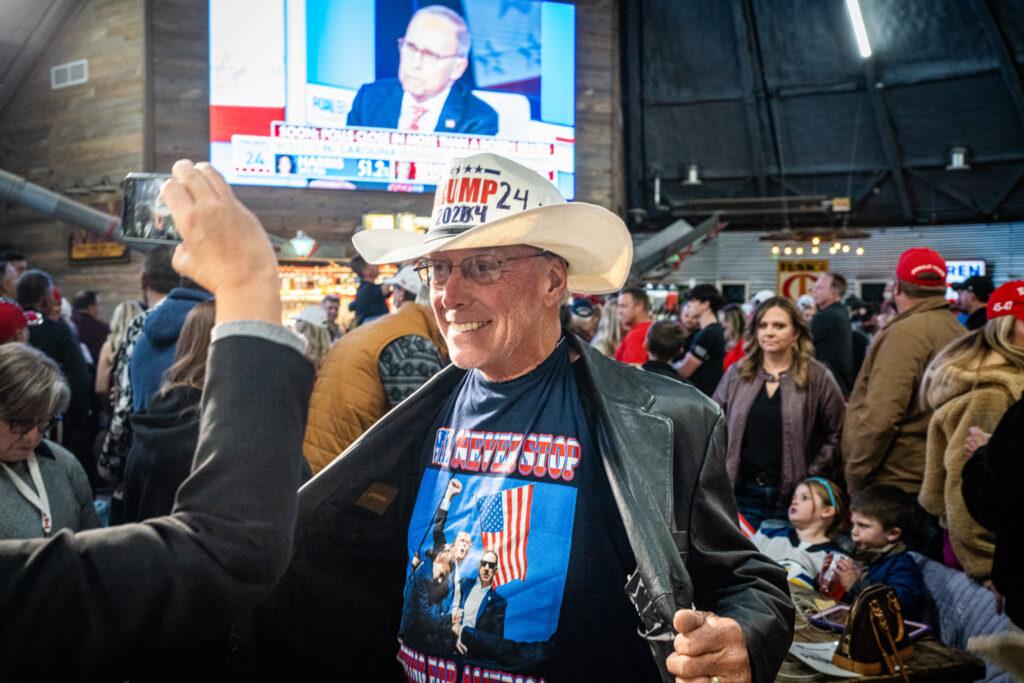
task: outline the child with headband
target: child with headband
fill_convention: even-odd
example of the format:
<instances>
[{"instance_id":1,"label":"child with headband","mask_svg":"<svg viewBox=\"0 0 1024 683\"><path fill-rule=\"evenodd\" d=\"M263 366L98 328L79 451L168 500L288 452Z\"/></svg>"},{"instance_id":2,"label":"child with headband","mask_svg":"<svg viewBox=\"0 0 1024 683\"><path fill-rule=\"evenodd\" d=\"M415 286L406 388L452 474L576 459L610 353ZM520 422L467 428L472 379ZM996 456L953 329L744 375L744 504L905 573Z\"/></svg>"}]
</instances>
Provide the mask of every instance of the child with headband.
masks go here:
<instances>
[{"instance_id":1,"label":"child with headband","mask_svg":"<svg viewBox=\"0 0 1024 683\"><path fill-rule=\"evenodd\" d=\"M826 556L831 552L843 552L835 540L845 532L847 524L847 512L843 493L836 484L822 477L810 477L800 482L794 490L788 515L792 527L760 530L751 539L760 552L787 569L790 583L813 590Z\"/></svg>"}]
</instances>

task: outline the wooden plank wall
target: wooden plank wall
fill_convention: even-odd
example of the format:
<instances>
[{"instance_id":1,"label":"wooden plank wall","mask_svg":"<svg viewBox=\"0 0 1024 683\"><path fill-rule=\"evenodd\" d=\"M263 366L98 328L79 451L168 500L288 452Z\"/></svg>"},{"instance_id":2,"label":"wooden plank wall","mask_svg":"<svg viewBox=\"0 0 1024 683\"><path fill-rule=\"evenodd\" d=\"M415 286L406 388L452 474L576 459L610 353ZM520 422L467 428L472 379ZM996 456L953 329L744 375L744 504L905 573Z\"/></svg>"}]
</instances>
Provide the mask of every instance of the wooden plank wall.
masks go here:
<instances>
[{"instance_id":1,"label":"wooden plank wall","mask_svg":"<svg viewBox=\"0 0 1024 683\"><path fill-rule=\"evenodd\" d=\"M78 183L92 188L105 177L116 185L127 171L142 169L143 117L143 0L90 0L78 3L0 115L0 167L47 188L66 189ZM119 300L139 297L139 255L132 255L133 262L104 265L71 265L68 256L68 240L73 229L30 210L0 203L0 243L25 252L32 266L48 270L67 297L86 287L100 291L105 316ZM83 58L88 59L89 79L85 84L54 90L50 86L50 67ZM116 212L117 193L75 195L74 199Z\"/></svg>"},{"instance_id":2,"label":"wooden plank wall","mask_svg":"<svg viewBox=\"0 0 1024 683\"><path fill-rule=\"evenodd\" d=\"M116 181L132 170L166 171L177 158L204 159L208 153L208 0L87 0L36 68L22 90L0 116L3 167L49 187L54 177L65 188L79 178L92 185L105 175ZM624 214L618 32L618 0L578 0L577 5L577 198ZM347 241L366 211L429 213L431 196L341 191L240 187L235 190L272 232L289 237L299 228L321 240ZM62 287L72 291L87 284L110 294L104 298L111 302L137 287L138 262L117 266L69 266L67 260L67 226L34 217L23 209L0 209L0 243L10 242L53 273ZM90 81L80 93L48 90L49 65L83 57L90 58Z\"/></svg>"}]
</instances>

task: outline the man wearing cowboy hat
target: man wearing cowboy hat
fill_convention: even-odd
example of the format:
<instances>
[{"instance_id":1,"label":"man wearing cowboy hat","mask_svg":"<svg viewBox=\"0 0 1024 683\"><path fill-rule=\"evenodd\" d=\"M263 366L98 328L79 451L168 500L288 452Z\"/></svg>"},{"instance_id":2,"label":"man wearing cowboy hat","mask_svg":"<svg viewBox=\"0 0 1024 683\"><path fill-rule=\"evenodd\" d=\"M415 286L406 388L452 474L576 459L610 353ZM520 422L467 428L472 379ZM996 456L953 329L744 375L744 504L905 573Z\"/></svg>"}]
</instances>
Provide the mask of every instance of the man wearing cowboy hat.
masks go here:
<instances>
[{"instance_id":1,"label":"man wearing cowboy hat","mask_svg":"<svg viewBox=\"0 0 1024 683\"><path fill-rule=\"evenodd\" d=\"M365 259L374 263L412 261L430 290L432 307L454 363L395 408L302 489L295 552L289 573L243 632L252 629L250 673L357 680L445 678L449 680L710 680L716 683L773 680L792 637L793 615L784 572L755 551L737 529L737 514L723 462L725 435L721 411L694 388L610 361L559 327L559 307L567 291L598 294L620 290L632 262L632 242L622 220L602 207L565 201L554 186L530 169L496 155L480 154L454 162L436 192L431 228L426 234L362 231L352 241ZM443 532L480 534L482 550L497 555L495 582L507 604L503 633L486 655L440 646L423 650L407 641L399 624L415 578L410 559L429 535L434 511L453 480L463 491L450 505Z\"/></svg>"}]
</instances>

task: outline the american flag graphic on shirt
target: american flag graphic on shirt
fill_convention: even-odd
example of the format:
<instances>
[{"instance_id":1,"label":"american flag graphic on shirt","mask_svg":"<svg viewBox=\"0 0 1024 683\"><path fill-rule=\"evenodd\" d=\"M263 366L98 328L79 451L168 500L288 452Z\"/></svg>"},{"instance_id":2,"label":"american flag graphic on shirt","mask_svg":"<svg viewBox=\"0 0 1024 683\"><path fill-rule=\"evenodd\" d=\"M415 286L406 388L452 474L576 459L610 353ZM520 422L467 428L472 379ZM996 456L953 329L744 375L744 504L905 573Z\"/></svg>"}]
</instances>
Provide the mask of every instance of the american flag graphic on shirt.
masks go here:
<instances>
[{"instance_id":1,"label":"american flag graphic on shirt","mask_svg":"<svg viewBox=\"0 0 1024 683\"><path fill-rule=\"evenodd\" d=\"M498 555L499 568L494 580L495 588L516 579L525 580L527 572L527 545L529 536L534 485L530 484L483 497L476 502L479 509L483 548L487 551L493 551Z\"/></svg>"}]
</instances>

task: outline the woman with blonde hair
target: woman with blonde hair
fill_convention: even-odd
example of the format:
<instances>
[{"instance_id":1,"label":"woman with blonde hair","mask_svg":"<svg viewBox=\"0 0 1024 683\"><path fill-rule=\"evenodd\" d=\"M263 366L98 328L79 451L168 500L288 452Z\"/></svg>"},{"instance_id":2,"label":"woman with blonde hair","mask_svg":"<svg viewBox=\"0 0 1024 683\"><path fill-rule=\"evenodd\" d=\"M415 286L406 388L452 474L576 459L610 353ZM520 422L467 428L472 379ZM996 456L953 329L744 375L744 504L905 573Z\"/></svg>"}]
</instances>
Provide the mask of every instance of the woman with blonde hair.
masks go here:
<instances>
[{"instance_id":1,"label":"woman with blonde hair","mask_svg":"<svg viewBox=\"0 0 1024 683\"><path fill-rule=\"evenodd\" d=\"M321 306L309 306L304 309L295 317L295 332L307 341L306 355L314 364L318 371L331 347L331 342L326 314Z\"/></svg>"},{"instance_id":2,"label":"woman with blonde hair","mask_svg":"<svg viewBox=\"0 0 1024 683\"><path fill-rule=\"evenodd\" d=\"M604 355L608 357L614 357L616 351L621 343L623 335L619 321L617 300L616 296L609 296L604 304L596 332L590 343Z\"/></svg>"},{"instance_id":3,"label":"woman with blonde hair","mask_svg":"<svg viewBox=\"0 0 1024 683\"><path fill-rule=\"evenodd\" d=\"M1014 313L1012 305L1004 311L1000 305L1009 291L1019 288L1024 292L1024 280L1008 283L994 292L988 302L988 320L984 326L954 341L937 354L925 371L920 391L922 406L934 411L929 423L924 476L918 500L927 512L939 518L944 530L944 562L955 567L959 564L968 575L981 582L991 577L995 546L994 535L976 522L968 511L962 495L962 472L968 456L966 442L972 427L991 433L1002 417L1024 392L1024 319L1024 312ZM1024 308L1024 296L1017 294L1017 309Z\"/></svg>"},{"instance_id":4,"label":"woman with blonde hair","mask_svg":"<svg viewBox=\"0 0 1024 683\"><path fill-rule=\"evenodd\" d=\"M200 403L206 372L206 364L214 320L215 303L211 300L197 304L187 316L177 342L175 361L165 373L163 382L146 412L132 414L130 418L134 436L127 460L124 477L126 521L136 522L170 513L178 487L189 474L199 436Z\"/></svg>"},{"instance_id":5,"label":"woman with blonde hair","mask_svg":"<svg viewBox=\"0 0 1024 683\"><path fill-rule=\"evenodd\" d=\"M734 487L739 511L755 529L767 518L785 518L784 506L790 499L797 484L809 476L834 477L840 465L839 448L841 427L845 406L838 384L827 368L815 359L808 326L794 303L785 297L771 297L757 307L745 345L746 356L728 369L713 396L725 412L728 435L726 467Z\"/></svg>"},{"instance_id":6,"label":"woman with blonde hair","mask_svg":"<svg viewBox=\"0 0 1024 683\"><path fill-rule=\"evenodd\" d=\"M746 335L746 316L741 306L735 303L731 303L722 307L718 314L719 321L724 331L727 352L723 360L723 372L744 357L744 339Z\"/></svg>"},{"instance_id":7,"label":"woman with blonde hair","mask_svg":"<svg viewBox=\"0 0 1024 683\"><path fill-rule=\"evenodd\" d=\"M135 300L125 300L115 307L110 323L110 331L100 350L99 356L96 360L97 365L94 390L105 405L109 398L114 360L125 342L127 331L132 321L143 312L141 304Z\"/></svg>"}]
</instances>

